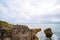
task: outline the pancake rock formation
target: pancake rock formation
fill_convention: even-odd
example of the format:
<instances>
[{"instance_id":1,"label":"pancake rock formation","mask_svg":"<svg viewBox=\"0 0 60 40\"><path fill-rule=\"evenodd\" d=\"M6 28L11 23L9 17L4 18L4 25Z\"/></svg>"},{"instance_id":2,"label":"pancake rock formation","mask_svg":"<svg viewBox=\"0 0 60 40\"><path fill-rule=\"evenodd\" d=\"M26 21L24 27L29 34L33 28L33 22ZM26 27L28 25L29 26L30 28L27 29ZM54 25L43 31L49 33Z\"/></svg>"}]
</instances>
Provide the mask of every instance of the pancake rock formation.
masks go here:
<instances>
[{"instance_id":1,"label":"pancake rock formation","mask_svg":"<svg viewBox=\"0 0 60 40\"><path fill-rule=\"evenodd\" d=\"M13 25L8 23L4 21L0 21L0 40L39 40L37 36L36 35L37 33L41 31L40 27L39 29L29 29L28 26L24 25Z\"/></svg>"}]
</instances>

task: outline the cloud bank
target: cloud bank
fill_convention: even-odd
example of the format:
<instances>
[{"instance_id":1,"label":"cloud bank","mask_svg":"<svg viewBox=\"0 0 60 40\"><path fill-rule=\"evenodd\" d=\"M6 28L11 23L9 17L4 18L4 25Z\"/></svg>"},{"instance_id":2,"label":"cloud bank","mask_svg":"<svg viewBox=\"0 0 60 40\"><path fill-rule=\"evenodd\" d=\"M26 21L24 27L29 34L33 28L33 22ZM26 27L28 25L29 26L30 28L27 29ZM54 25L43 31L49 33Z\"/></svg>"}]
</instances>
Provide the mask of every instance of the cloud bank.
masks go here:
<instances>
[{"instance_id":1,"label":"cloud bank","mask_svg":"<svg viewBox=\"0 0 60 40\"><path fill-rule=\"evenodd\" d=\"M17 22L17 24L24 23L59 23L60 21L60 0L0 0L0 20L8 21L8 22L16 24Z\"/></svg>"}]
</instances>

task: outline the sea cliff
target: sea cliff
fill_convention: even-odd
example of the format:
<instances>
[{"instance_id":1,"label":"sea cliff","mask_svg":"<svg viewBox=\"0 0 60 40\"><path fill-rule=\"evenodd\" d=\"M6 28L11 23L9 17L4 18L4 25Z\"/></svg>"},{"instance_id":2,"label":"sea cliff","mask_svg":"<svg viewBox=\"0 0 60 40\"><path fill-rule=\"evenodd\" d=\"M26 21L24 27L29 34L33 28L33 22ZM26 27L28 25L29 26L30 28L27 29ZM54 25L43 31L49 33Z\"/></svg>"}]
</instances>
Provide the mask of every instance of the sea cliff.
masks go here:
<instances>
[{"instance_id":1,"label":"sea cliff","mask_svg":"<svg viewBox=\"0 0 60 40\"><path fill-rule=\"evenodd\" d=\"M25 25L14 25L4 21L0 21L0 40L39 40L37 36L36 35L37 33L41 31L40 27L39 29L31 29L27 27L29 26Z\"/></svg>"}]
</instances>

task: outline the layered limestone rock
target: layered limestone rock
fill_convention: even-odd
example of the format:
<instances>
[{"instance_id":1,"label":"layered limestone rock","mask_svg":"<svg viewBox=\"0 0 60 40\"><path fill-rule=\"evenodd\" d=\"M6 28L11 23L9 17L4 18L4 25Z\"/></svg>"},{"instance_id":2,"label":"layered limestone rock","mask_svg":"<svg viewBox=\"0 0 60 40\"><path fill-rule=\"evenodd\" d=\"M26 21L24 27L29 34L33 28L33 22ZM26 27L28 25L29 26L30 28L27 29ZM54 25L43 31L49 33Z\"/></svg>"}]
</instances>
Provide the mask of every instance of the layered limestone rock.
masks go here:
<instances>
[{"instance_id":1,"label":"layered limestone rock","mask_svg":"<svg viewBox=\"0 0 60 40\"><path fill-rule=\"evenodd\" d=\"M40 31L42 30L40 29L29 29L28 26L24 25L13 25L16 27L14 28L13 29L12 35L13 33L12 38L12 40L38 40L37 36L35 35Z\"/></svg>"},{"instance_id":2,"label":"layered limestone rock","mask_svg":"<svg viewBox=\"0 0 60 40\"><path fill-rule=\"evenodd\" d=\"M44 32L47 38L51 38L53 34L53 33L51 28L48 28L44 30Z\"/></svg>"},{"instance_id":3,"label":"layered limestone rock","mask_svg":"<svg viewBox=\"0 0 60 40\"><path fill-rule=\"evenodd\" d=\"M6 23L2 21L0 21L0 26L1 28L0 28L0 38L1 40L39 40L38 37L36 35L37 33L41 31L40 27L39 29L29 29L28 26L25 25L13 25L6 22ZM7 26L7 25L9 25ZM2 34L2 33L4 33ZM3 37L1 38L1 37ZM8 27L9 26L9 27Z\"/></svg>"}]
</instances>

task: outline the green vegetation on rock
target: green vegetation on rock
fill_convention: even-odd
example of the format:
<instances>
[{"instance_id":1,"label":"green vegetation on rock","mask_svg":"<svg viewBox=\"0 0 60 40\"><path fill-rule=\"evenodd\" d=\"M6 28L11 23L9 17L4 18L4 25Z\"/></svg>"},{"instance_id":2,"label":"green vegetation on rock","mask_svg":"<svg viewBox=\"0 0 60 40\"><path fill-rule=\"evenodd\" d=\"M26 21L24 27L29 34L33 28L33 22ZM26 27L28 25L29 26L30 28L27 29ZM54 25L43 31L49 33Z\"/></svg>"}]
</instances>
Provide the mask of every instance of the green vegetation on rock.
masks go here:
<instances>
[{"instance_id":1,"label":"green vegetation on rock","mask_svg":"<svg viewBox=\"0 0 60 40\"><path fill-rule=\"evenodd\" d=\"M9 28L13 28L12 24L8 24L10 23L4 21L0 21L0 26L4 26L6 29Z\"/></svg>"}]
</instances>

